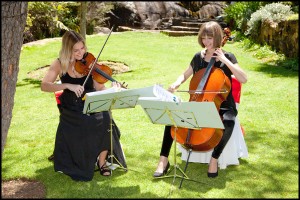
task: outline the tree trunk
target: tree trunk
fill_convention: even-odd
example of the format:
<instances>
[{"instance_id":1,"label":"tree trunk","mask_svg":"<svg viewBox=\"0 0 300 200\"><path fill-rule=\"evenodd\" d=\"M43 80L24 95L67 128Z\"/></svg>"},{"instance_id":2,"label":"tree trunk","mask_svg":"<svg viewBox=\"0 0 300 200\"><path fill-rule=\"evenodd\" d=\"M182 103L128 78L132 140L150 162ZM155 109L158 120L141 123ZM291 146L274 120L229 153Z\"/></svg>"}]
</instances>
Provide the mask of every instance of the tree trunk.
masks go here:
<instances>
[{"instance_id":1,"label":"tree trunk","mask_svg":"<svg viewBox=\"0 0 300 200\"><path fill-rule=\"evenodd\" d=\"M1 92L2 90L1 99L1 106L2 110L1 115L2 122L1 133L2 137L1 146L1 158L2 158L4 147L6 143L7 136L11 121L12 115L12 111L14 103L14 97L16 89L16 85L19 68L19 61L21 49L23 42L23 33L26 23L27 12L28 2L23 2L17 1L9 2L5 1L1 3L1 15L2 31L1 29L2 37L2 41L1 48L2 53L1 66L1 70L2 74L1 79Z\"/></svg>"},{"instance_id":2,"label":"tree trunk","mask_svg":"<svg viewBox=\"0 0 300 200\"><path fill-rule=\"evenodd\" d=\"M85 41L86 37L86 18L87 6L87 2L81 2L80 7L80 33L84 39Z\"/></svg>"}]
</instances>

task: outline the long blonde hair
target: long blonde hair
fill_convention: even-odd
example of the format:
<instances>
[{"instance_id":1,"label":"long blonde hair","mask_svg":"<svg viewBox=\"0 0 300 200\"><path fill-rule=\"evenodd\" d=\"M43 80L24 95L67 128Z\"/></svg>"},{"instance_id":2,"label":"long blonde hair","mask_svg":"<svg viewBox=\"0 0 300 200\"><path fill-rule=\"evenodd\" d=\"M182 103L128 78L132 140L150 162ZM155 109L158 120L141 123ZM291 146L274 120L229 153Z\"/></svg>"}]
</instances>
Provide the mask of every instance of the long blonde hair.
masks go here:
<instances>
[{"instance_id":1,"label":"long blonde hair","mask_svg":"<svg viewBox=\"0 0 300 200\"><path fill-rule=\"evenodd\" d=\"M62 38L62 45L61 49L59 53L59 59L61 63L62 70L62 74L64 74L67 72L68 68L69 65L72 58L73 50L73 48L75 44L81 41L84 45L85 49L86 47L85 42L83 38L80 34L76 32L71 30L72 31L66 31Z\"/></svg>"},{"instance_id":2,"label":"long blonde hair","mask_svg":"<svg viewBox=\"0 0 300 200\"><path fill-rule=\"evenodd\" d=\"M207 22L201 25L200 29L198 33L198 43L204 48L205 46L202 41L202 37L208 36L214 38L214 45L213 43L214 48L218 48L222 46L223 36L223 31L221 27L218 23L214 21L209 21L211 22Z\"/></svg>"}]
</instances>

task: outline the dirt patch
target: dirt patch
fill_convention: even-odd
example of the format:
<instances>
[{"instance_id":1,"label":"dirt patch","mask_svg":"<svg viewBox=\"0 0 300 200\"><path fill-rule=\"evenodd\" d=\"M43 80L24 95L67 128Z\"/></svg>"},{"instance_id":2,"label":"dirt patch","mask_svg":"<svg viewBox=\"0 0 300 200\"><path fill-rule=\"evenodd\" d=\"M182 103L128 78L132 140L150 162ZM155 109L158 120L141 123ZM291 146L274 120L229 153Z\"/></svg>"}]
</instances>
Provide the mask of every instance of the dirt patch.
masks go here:
<instances>
[{"instance_id":1,"label":"dirt patch","mask_svg":"<svg viewBox=\"0 0 300 200\"><path fill-rule=\"evenodd\" d=\"M130 71L128 66L125 64L120 62L110 61L102 61L98 63L101 64L102 64L107 66L111 68L113 74L117 74L124 73ZM41 81L45 75L46 73L49 69L50 65L46 65L38 68L28 73L29 78L39 80ZM59 80L58 78L57 81Z\"/></svg>"},{"instance_id":2,"label":"dirt patch","mask_svg":"<svg viewBox=\"0 0 300 200\"><path fill-rule=\"evenodd\" d=\"M112 61L102 61L98 63L108 66L112 69L113 73L113 74L117 74L124 73L130 71L128 66L124 63Z\"/></svg>"},{"instance_id":3,"label":"dirt patch","mask_svg":"<svg viewBox=\"0 0 300 200\"><path fill-rule=\"evenodd\" d=\"M35 180L22 179L18 179L16 180L2 181L2 195L1 195L3 199L14 198L30 199L34 198L39 199L45 199L46 197L46 190L44 185L40 182Z\"/></svg>"},{"instance_id":4,"label":"dirt patch","mask_svg":"<svg viewBox=\"0 0 300 200\"><path fill-rule=\"evenodd\" d=\"M109 66L112 70L113 72L111 73L116 74L124 73L130 71L128 66L124 63L115 61L111 61L107 60L109 61L102 61L98 63L103 64ZM49 68L49 65L45 65L45 66L40 67L28 73L29 78L35 79L41 81L42 79L45 75ZM23 47L27 46L38 45L42 45L47 43L51 41L57 40L61 40L61 38L57 37L59 38L48 38L40 40L27 43L23 45Z\"/></svg>"},{"instance_id":5,"label":"dirt patch","mask_svg":"<svg viewBox=\"0 0 300 200\"><path fill-rule=\"evenodd\" d=\"M41 81L45 75L46 73L49 69L50 65L45 65L47 66L43 66L36 69L32 71L27 73L29 78L37 80L40 80ZM57 80L58 82L58 79Z\"/></svg>"}]
</instances>

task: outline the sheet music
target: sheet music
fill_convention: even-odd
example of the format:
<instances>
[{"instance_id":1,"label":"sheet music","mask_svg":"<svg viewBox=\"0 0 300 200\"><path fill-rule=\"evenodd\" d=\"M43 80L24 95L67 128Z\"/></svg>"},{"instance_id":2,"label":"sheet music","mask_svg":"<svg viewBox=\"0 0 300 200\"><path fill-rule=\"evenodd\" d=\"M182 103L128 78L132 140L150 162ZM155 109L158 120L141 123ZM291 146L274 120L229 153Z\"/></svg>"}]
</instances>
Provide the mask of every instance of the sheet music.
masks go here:
<instances>
[{"instance_id":1,"label":"sheet music","mask_svg":"<svg viewBox=\"0 0 300 200\"><path fill-rule=\"evenodd\" d=\"M172 93L162 87L161 85L157 84L153 86L153 95L154 93L155 97L141 97L138 99L145 100L156 100L160 101L171 102L180 103L181 101L181 99Z\"/></svg>"},{"instance_id":2,"label":"sheet music","mask_svg":"<svg viewBox=\"0 0 300 200\"><path fill-rule=\"evenodd\" d=\"M84 114L87 114L115 109L128 108L134 108L140 96L150 97L154 97L153 90L154 85L150 87L148 87L136 89L131 89L117 88L113 87L102 91L98 91L86 93L85 97L86 97L84 106L83 111Z\"/></svg>"},{"instance_id":3,"label":"sheet music","mask_svg":"<svg viewBox=\"0 0 300 200\"><path fill-rule=\"evenodd\" d=\"M127 89L121 88L112 87L104 90L92 92L88 93L88 96L95 96L103 94L113 93L126 90Z\"/></svg>"}]
</instances>

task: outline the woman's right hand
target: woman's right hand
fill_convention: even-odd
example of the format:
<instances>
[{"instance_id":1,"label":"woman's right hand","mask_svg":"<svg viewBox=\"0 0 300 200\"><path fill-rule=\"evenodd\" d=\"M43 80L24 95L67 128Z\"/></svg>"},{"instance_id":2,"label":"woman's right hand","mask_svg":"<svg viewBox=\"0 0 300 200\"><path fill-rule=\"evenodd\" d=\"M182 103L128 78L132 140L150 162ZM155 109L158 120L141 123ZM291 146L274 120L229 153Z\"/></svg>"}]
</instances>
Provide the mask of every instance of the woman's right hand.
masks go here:
<instances>
[{"instance_id":1,"label":"woman's right hand","mask_svg":"<svg viewBox=\"0 0 300 200\"><path fill-rule=\"evenodd\" d=\"M175 82L169 86L168 91L172 92L173 93L179 88L180 84L179 84L176 82Z\"/></svg>"},{"instance_id":2,"label":"woman's right hand","mask_svg":"<svg viewBox=\"0 0 300 200\"><path fill-rule=\"evenodd\" d=\"M67 88L75 93L77 97L81 97L81 95L82 95L84 91L84 87L82 85L68 84Z\"/></svg>"}]
</instances>

